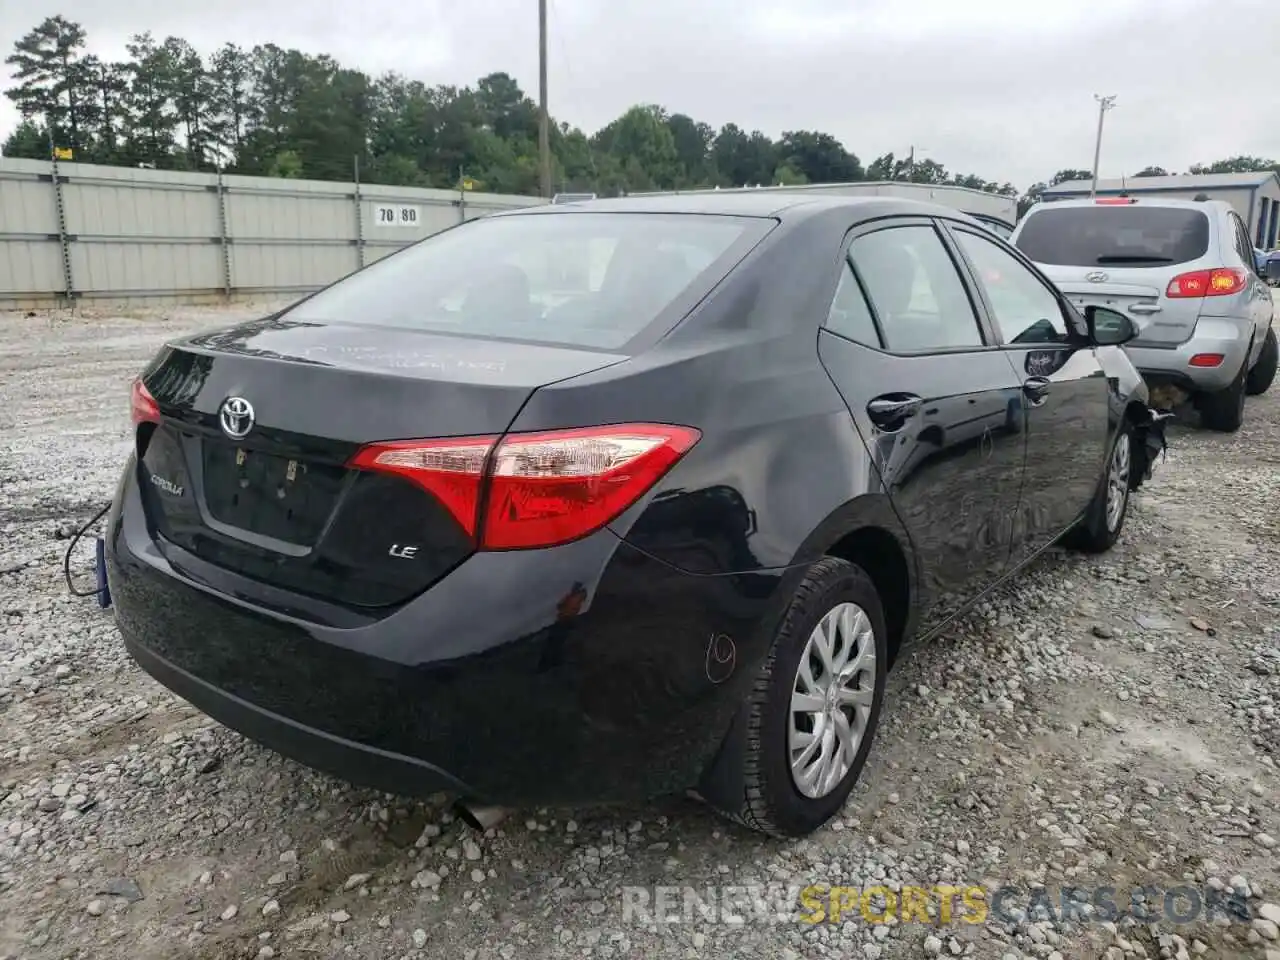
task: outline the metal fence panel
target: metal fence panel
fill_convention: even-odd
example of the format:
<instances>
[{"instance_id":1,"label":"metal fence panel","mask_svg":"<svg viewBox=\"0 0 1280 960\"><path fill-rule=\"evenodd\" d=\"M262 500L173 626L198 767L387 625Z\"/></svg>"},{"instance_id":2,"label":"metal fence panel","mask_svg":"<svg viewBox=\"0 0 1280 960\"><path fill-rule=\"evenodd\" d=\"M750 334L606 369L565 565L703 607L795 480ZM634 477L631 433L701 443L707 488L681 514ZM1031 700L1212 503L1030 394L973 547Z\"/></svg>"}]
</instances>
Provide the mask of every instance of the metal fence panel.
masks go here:
<instances>
[{"instance_id":1,"label":"metal fence panel","mask_svg":"<svg viewBox=\"0 0 1280 960\"><path fill-rule=\"evenodd\" d=\"M63 300L126 303L303 293L327 284L420 239L481 215L546 202L538 198L430 189L151 170L0 158L0 307L46 306Z\"/></svg>"}]
</instances>

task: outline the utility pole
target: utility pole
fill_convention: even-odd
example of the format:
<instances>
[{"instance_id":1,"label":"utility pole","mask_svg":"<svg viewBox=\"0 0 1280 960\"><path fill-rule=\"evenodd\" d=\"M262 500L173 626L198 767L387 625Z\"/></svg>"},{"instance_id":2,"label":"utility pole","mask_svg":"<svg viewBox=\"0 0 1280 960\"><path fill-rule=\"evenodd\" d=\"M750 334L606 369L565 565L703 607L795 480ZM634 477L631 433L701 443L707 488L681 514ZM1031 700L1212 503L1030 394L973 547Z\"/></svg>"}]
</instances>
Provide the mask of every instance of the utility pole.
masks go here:
<instances>
[{"instance_id":1,"label":"utility pole","mask_svg":"<svg viewBox=\"0 0 1280 960\"><path fill-rule=\"evenodd\" d=\"M1092 199L1096 198L1097 185L1104 118L1106 112L1114 107L1116 99L1116 95L1103 96L1095 94L1094 98L1099 103L1099 113L1092 176L1091 191L1090 195Z\"/></svg>"},{"instance_id":2,"label":"utility pole","mask_svg":"<svg viewBox=\"0 0 1280 960\"><path fill-rule=\"evenodd\" d=\"M917 147L914 144L909 147L909 152L907 162L906 178L909 182L913 181L915 162L915 156ZM927 150L927 147L922 147L921 150Z\"/></svg>"},{"instance_id":3,"label":"utility pole","mask_svg":"<svg viewBox=\"0 0 1280 960\"><path fill-rule=\"evenodd\" d=\"M547 0L539 0L539 76L540 98L539 136L541 195L549 200L552 195L552 182L548 108L547 23Z\"/></svg>"}]
</instances>

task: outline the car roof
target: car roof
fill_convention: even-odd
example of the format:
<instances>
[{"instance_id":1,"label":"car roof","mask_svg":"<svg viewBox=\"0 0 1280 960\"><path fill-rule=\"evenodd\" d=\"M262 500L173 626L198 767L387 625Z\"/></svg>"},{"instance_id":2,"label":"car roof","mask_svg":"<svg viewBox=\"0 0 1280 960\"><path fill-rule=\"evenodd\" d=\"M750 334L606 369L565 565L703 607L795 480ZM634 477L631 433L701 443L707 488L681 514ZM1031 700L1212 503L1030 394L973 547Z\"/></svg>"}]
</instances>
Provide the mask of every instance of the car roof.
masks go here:
<instances>
[{"instance_id":1,"label":"car roof","mask_svg":"<svg viewBox=\"0 0 1280 960\"><path fill-rule=\"evenodd\" d=\"M1098 199L1108 201L1103 204L1088 198L1048 199L1036 204L1028 211L1027 215L1047 209L1089 207L1099 207L1104 208L1127 205L1115 202L1123 199L1131 200L1131 206L1189 209L1200 209L1211 208L1220 210L1232 206L1225 201L1208 199L1204 200L1142 196L1125 198L1109 196Z\"/></svg>"},{"instance_id":2,"label":"car roof","mask_svg":"<svg viewBox=\"0 0 1280 960\"><path fill-rule=\"evenodd\" d=\"M837 209L862 210L868 219L883 216L945 216L963 219L972 219L969 215L948 206L903 198L883 196L805 196L762 190L757 192L696 193L602 199L527 207L502 212L494 216L553 215L583 213L652 213L730 215L780 219L784 221L799 220Z\"/></svg>"}]
</instances>

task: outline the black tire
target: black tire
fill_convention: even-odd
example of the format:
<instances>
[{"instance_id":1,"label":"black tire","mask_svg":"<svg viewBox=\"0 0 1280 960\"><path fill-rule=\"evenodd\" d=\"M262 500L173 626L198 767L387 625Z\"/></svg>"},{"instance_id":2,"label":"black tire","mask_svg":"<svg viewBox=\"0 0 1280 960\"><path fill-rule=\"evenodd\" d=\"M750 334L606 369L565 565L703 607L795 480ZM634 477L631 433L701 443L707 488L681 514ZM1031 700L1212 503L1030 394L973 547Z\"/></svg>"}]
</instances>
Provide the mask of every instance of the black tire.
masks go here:
<instances>
[{"instance_id":1,"label":"black tire","mask_svg":"<svg viewBox=\"0 0 1280 960\"><path fill-rule=\"evenodd\" d=\"M1246 378L1246 393L1251 396L1263 395L1271 386L1275 378L1280 357L1280 345L1277 341L1277 334L1273 326L1268 331L1258 360Z\"/></svg>"},{"instance_id":2,"label":"black tire","mask_svg":"<svg viewBox=\"0 0 1280 960\"><path fill-rule=\"evenodd\" d=\"M769 653L745 705L742 781L731 793L740 796L739 804L721 804L719 813L751 829L776 837L803 837L820 828L842 809L864 766L873 741L882 706L888 663L887 633L882 605L872 581L859 566L830 556L814 564L797 589L783 617ZM850 769L833 789L818 799L809 799L798 790L790 772L788 739L792 694L801 657L816 626L828 612L846 601L860 606L870 621L874 637L875 661L872 705Z\"/></svg>"},{"instance_id":3,"label":"black tire","mask_svg":"<svg viewBox=\"0 0 1280 960\"><path fill-rule=\"evenodd\" d=\"M1108 457L1095 494L1079 524L1066 537L1063 545L1087 553L1102 553L1111 549L1118 540L1123 529L1132 490L1133 474L1137 460L1133 451L1134 432L1132 423L1126 419L1122 423ZM1108 523L1108 508L1112 469L1123 447L1128 450L1128 468L1122 490L1118 518L1113 527Z\"/></svg>"},{"instance_id":4,"label":"black tire","mask_svg":"<svg viewBox=\"0 0 1280 960\"><path fill-rule=\"evenodd\" d=\"M1246 391L1247 358L1238 375L1227 388L1215 393L1200 395L1198 406L1203 426L1214 431L1232 433L1239 429L1243 421Z\"/></svg>"}]
</instances>

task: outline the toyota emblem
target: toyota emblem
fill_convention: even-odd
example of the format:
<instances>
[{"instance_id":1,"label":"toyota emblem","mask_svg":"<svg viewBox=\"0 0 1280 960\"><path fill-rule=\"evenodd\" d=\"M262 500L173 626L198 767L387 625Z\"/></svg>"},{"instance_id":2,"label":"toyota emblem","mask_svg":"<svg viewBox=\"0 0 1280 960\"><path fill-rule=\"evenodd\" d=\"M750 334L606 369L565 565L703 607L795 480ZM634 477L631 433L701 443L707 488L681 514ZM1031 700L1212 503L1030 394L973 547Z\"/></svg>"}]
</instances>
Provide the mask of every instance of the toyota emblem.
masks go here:
<instances>
[{"instance_id":1,"label":"toyota emblem","mask_svg":"<svg viewBox=\"0 0 1280 960\"><path fill-rule=\"evenodd\" d=\"M1108 274L1102 271L1094 271L1087 274L1085 278L1088 282L1098 283L1107 281L1109 277Z\"/></svg>"},{"instance_id":2,"label":"toyota emblem","mask_svg":"<svg viewBox=\"0 0 1280 960\"><path fill-rule=\"evenodd\" d=\"M219 422L224 433L233 440L240 440L247 436L253 428L255 421L255 414L252 406L246 399L236 396L232 396L223 401L219 411Z\"/></svg>"}]
</instances>

